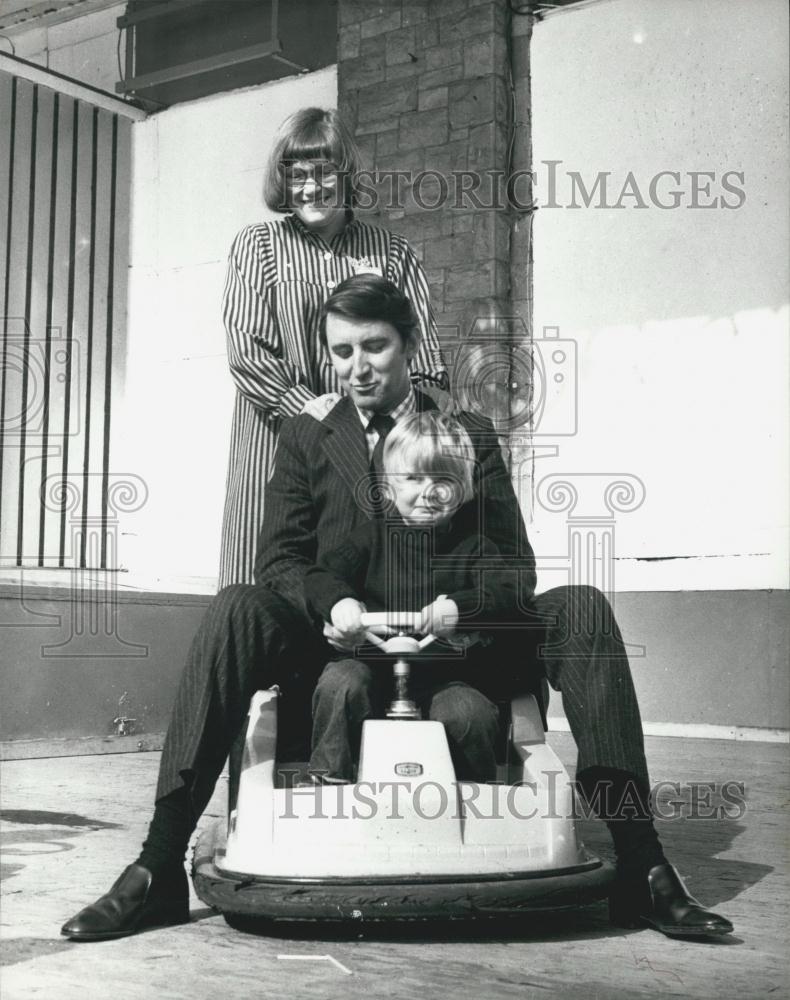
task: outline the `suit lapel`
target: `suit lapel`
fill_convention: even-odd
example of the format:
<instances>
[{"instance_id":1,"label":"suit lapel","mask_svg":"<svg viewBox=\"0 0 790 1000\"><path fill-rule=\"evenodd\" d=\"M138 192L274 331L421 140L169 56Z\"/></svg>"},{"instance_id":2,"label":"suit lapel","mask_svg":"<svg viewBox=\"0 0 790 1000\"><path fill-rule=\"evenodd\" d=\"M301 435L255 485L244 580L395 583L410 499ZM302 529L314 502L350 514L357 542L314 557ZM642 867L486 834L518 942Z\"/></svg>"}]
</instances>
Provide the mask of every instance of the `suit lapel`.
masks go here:
<instances>
[{"instance_id":1,"label":"suit lapel","mask_svg":"<svg viewBox=\"0 0 790 1000\"><path fill-rule=\"evenodd\" d=\"M356 495L359 485L369 475L369 462L366 439L356 408L348 397L343 397L321 423L326 433L323 442L323 450L338 474L347 485L352 495Z\"/></svg>"}]
</instances>

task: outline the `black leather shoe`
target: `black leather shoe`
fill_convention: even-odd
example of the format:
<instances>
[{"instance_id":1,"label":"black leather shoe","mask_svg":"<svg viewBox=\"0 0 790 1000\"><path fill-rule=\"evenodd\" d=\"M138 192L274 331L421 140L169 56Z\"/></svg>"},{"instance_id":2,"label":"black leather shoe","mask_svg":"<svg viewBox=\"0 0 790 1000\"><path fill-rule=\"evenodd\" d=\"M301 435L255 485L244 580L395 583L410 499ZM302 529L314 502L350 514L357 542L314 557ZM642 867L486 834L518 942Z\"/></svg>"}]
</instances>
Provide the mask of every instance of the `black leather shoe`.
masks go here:
<instances>
[{"instance_id":1,"label":"black leather shoe","mask_svg":"<svg viewBox=\"0 0 790 1000\"><path fill-rule=\"evenodd\" d=\"M108 892L64 924L60 931L62 935L78 941L96 941L121 937L133 934L147 927L170 925L189 922L189 894L186 873L181 867L168 878L154 880L150 871L141 865L130 864Z\"/></svg>"},{"instance_id":2,"label":"black leather shoe","mask_svg":"<svg viewBox=\"0 0 790 1000\"><path fill-rule=\"evenodd\" d=\"M687 891L675 868L669 864L661 864L652 868L646 877L638 881L628 881L624 878L616 882L610 901L610 921L617 926L627 927L650 926L669 936L686 937L700 937L719 936L732 933L733 925L726 918L706 910Z\"/></svg>"}]
</instances>

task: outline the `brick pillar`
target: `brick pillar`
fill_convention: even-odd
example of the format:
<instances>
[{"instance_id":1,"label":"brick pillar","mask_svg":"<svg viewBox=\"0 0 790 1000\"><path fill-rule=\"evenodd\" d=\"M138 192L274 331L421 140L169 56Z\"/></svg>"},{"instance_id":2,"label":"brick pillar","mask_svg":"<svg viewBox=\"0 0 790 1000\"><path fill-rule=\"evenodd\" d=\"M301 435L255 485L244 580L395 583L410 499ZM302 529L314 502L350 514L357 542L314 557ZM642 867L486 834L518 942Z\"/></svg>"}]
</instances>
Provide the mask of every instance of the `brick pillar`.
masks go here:
<instances>
[{"instance_id":1,"label":"brick pillar","mask_svg":"<svg viewBox=\"0 0 790 1000\"><path fill-rule=\"evenodd\" d=\"M448 191L458 189L451 172L464 171L484 177L479 197L485 199L491 171L507 171L511 111L508 34L510 29L506 0L396 0L387 3L370 0L340 0L338 60L339 108L353 127L368 168L383 171L437 172L448 179ZM378 207L360 216L406 236L422 260L430 284L432 300L441 327L461 323L463 336L469 324L469 303L476 298L493 297L508 306L511 300L511 229L514 219L506 207L496 209L444 203L434 210L424 207L438 202L444 190L440 177L425 173L416 193L404 177L399 206L390 202L389 191L397 184L394 176L379 185Z\"/></svg>"}]
</instances>

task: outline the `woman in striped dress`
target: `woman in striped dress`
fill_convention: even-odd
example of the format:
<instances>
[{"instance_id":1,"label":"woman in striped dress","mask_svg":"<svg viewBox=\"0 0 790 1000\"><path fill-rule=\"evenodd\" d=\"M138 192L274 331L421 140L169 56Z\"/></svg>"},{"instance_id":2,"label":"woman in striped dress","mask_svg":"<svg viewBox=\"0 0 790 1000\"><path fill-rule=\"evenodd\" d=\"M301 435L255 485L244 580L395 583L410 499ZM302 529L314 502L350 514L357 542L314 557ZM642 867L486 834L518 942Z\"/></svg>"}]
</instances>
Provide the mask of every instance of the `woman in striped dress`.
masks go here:
<instances>
[{"instance_id":1,"label":"woman in striped dress","mask_svg":"<svg viewBox=\"0 0 790 1000\"><path fill-rule=\"evenodd\" d=\"M424 272L411 247L404 238L356 220L352 214L360 163L355 144L336 111L307 107L285 122L270 158L263 188L268 208L287 215L281 220L244 227L234 240L230 253L223 305L230 369L237 388L232 430L223 526L219 586L252 582L255 548L263 516L264 488L272 469L280 421L315 406L315 398L340 391L332 365L316 334L321 307L336 285L356 273L380 273L401 288L411 301L420 320L422 345L413 365L413 378L441 384L446 377Z\"/></svg>"}]
</instances>

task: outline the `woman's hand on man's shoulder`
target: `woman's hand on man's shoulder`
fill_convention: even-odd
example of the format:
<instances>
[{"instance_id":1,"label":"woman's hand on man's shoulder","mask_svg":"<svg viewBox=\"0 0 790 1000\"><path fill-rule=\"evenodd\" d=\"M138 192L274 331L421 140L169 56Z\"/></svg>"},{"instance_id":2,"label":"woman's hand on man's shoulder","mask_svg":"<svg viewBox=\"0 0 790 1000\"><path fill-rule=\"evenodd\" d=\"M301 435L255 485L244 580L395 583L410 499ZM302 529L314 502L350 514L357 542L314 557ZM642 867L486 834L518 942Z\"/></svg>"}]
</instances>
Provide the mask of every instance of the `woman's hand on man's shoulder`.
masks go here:
<instances>
[{"instance_id":1,"label":"woman's hand on man's shoulder","mask_svg":"<svg viewBox=\"0 0 790 1000\"><path fill-rule=\"evenodd\" d=\"M332 392L311 399L306 402L299 415L308 415L321 422L332 410L341 398L340 394Z\"/></svg>"}]
</instances>

